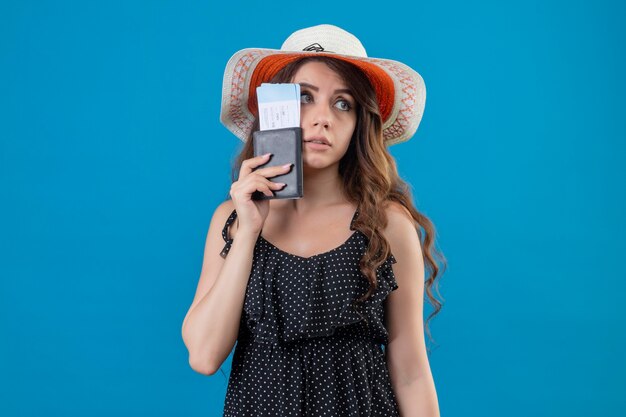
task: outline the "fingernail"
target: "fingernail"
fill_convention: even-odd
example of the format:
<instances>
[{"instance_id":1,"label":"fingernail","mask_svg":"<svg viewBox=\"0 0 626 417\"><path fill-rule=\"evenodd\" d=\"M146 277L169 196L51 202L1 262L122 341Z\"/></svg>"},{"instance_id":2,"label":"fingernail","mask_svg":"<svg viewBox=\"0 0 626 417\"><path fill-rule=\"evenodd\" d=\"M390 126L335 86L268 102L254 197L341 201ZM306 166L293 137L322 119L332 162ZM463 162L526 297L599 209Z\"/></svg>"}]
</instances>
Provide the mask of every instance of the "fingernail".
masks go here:
<instances>
[{"instance_id":1,"label":"fingernail","mask_svg":"<svg viewBox=\"0 0 626 417\"><path fill-rule=\"evenodd\" d=\"M293 165L292 163L288 163L288 164L283 165L283 168L291 167Z\"/></svg>"},{"instance_id":2,"label":"fingernail","mask_svg":"<svg viewBox=\"0 0 626 417\"><path fill-rule=\"evenodd\" d=\"M266 153L266 154L262 156L267 157L273 154L269 153Z\"/></svg>"}]
</instances>

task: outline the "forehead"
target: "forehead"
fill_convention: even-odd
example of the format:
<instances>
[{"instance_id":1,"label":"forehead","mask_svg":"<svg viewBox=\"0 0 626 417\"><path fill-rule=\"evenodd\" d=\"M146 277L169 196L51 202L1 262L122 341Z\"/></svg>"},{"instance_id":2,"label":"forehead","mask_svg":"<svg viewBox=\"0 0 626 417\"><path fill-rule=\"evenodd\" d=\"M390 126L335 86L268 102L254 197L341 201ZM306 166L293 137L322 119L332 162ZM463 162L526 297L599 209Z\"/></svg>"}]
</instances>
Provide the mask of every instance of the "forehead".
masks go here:
<instances>
[{"instance_id":1,"label":"forehead","mask_svg":"<svg viewBox=\"0 0 626 417\"><path fill-rule=\"evenodd\" d=\"M338 73L322 62L316 61L304 63L295 73L292 80L294 83L307 82L318 87L330 86L334 88L348 88L344 78Z\"/></svg>"}]
</instances>

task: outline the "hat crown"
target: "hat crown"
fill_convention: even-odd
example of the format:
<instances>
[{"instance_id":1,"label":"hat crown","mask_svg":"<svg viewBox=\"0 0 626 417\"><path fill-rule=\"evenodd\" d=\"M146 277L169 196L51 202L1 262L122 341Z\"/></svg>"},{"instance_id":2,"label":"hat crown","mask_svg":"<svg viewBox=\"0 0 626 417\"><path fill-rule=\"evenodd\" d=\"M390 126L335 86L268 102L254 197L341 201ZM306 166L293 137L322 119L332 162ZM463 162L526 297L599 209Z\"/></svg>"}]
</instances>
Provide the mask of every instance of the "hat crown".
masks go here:
<instances>
[{"instance_id":1,"label":"hat crown","mask_svg":"<svg viewBox=\"0 0 626 417\"><path fill-rule=\"evenodd\" d=\"M281 47L281 51L314 52L334 53L342 55L347 55L361 57L367 57L367 53L361 42L352 34L334 25L323 24L299 30L293 33L286 39Z\"/></svg>"}]
</instances>

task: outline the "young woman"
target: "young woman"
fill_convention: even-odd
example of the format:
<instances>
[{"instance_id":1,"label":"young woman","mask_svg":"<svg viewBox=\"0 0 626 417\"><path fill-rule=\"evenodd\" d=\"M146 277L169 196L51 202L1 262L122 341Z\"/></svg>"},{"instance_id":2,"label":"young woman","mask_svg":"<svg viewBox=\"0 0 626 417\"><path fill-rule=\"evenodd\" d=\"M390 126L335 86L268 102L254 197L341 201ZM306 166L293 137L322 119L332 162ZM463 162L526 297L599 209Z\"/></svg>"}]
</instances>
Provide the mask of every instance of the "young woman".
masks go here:
<instances>
[{"instance_id":1,"label":"young woman","mask_svg":"<svg viewBox=\"0 0 626 417\"><path fill-rule=\"evenodd\" d=\"M224 407L224 416L439 416L438 403L425 345L422 302L426 297L433 305L433 316L442 306L433 294L439 269L433 255L439 255L445 266L445 258L434 248L435 230L431 222L413 207L409 188L398 176L396 164L385 146L410 139L416 130L423 112L426 91L421 77L408 67L395 61L368 58L359 40L336 26L322 25L294 32L280 50L248 49L238 52L229 60L224 78L222 122L245 143L236 165L229 197L215 210L209 227L202 270L194 300L184 320L182 331L192 369L209 376L216 372L236 344ZM270 160L268 155L253 157L252 132L258 129L255 88L263 82L298 83L301 87L301 126L303 133L304 198L296 199L252 200L256 190L269 196L284 186L270 179L290 171L290 166L262 167ZM425 280L425 268L432 272Z\"/></svg>"}]
</instances>

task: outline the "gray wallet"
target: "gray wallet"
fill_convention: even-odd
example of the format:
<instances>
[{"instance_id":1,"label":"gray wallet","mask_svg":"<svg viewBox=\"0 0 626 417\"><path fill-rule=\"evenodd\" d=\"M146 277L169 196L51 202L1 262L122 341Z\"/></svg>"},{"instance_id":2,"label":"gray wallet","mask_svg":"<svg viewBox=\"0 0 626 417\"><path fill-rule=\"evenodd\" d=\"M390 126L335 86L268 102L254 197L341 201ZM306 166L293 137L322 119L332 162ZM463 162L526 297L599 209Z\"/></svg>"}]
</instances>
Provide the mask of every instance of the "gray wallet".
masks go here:
<instances>
[{"instance_id":1,"label":"gray wallet","mask_svg":"<svg viewBox=\"0 0 626 417\"><path fill-rule=\"evenodd\" d=\"M283 189L279 190L273 190L274 197L267 196L259 191L255 191L252 195L252 200L279 199L297 199L303 197L302 141L302 129L299 127L286 128L258 131L253 132L253 148L255 157L269 153L273 153L268 162L256 168L255 169L292 163L295 164L290 171L284 174L269 178L273 182L279 182L288 184Z\"/></svg>"}]
</instances>

